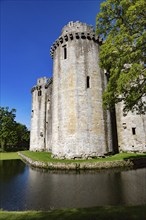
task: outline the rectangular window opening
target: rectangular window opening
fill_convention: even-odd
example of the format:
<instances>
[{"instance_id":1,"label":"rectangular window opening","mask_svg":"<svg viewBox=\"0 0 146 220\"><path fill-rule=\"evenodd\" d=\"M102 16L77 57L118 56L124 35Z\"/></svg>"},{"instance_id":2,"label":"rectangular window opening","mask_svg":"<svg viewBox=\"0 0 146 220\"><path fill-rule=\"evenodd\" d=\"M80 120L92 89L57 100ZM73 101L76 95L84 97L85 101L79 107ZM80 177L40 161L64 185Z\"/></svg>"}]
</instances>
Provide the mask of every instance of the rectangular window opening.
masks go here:
<instances>
[{"instance_id":1,"label":"rectangular window opening","mask_svg":"<svg viewBox=\"0 0 146 220\"><path fill-rule=\"evenodd\" d=\"M38 92L38 96L41 96L42 93L40 89Z\"/></svg>"},{"instance_id":2,"label":"rectangular window opening","mask_svg":"<svg viewBox=\"0 0 146 220\"><path fill-rule=\"evenodd\" d=\"M132 134L135 135L136 135L136 128L133 127L132 130Z\"/></svg>"},{"instance_id":3,"label":"rectangular window opening","mask_svg":"<svg viewBox=\"0 0 146 220\"><path fill-rule=\"evenodd\" d=\"M87 85L87 88L90 88L90 78L91 77L87 76L87 83L86 81Z\"/></svg>"}]
</instances>

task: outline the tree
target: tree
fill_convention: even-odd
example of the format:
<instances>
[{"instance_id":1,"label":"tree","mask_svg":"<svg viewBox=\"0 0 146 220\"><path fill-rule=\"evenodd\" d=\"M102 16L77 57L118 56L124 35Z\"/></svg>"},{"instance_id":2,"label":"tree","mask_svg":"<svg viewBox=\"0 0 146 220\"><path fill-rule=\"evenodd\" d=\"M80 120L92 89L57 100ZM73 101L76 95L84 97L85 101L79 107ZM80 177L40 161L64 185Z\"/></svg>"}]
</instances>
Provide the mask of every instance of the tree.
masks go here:
<instances>
[{"instance_id":1,"label":"tree","mask_svg":"<svg viewBox=\"0 0 146 220\"><path fill-rule=\"evenodd\" d=\"M16 113L15 115L16 111L15 109L9 110L9 108L7 107L0 107L0 147L1 147L3 151L13 151L25 149L29 147L29 132L25 125L20 124L15 121Z\"/></svg>"},{"instance_id":2,"label":"tree","mask_svg":"<svg viewBox=\"0 0 146 220\"><path fill-rule=\"evenodd\" d=\"M25 149L28 149L29 147L29 143L30 133L25 125L19 124L21 123L16 123L16 127L17 139L17 148L19 149L23 149L21 148Z\"/></svg>"},{"instance_id":3,"label":"tree","mask_svg":"<svg viewBox=\"0 0 146 220\"><path fill-rule=\"evenodd\" d=\"M100 12L97 16L96 20L97 34L104 39L100 52L100 66L107 71L109 78L108 84L106 90L103 95L103 107L110 109L114 108L115 104L122 101L124 104L124 110L126 113L131 110L141 114L146 112L146 56L146 14L145 10L146 6L146 0L108 0L101 4Z\"/></svg>"},{"instance_id":4,"label":"tree","mask_svg":"<svg viewBox=\"0 0 146 220\"><path fill-rule=\"evenodd\" d=\"M0 143L3 150L6 150L6 147L9 145L13 145L13 144L15 145L17 141L16 138L17 140L15 128L16 123L14 119L15 119L16 115L15 114L16 110L14 109L13 108L10 112L8 107L4 108L5 107L0 107Z\"/></svg>"}]
</instances>

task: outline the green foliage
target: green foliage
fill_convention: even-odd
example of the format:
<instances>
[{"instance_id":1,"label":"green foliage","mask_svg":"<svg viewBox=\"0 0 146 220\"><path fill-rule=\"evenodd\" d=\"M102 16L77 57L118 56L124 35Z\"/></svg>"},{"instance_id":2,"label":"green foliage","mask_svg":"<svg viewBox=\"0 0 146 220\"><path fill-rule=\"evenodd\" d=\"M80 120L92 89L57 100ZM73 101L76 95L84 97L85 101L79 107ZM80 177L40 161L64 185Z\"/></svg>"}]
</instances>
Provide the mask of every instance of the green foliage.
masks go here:
<instances>
[{"instance_id":1,"label":"green foliage","mask_svg":"<svg viewBox=\"0 0 146 220\"><path fill-rule=\"evenodd\" d=\"M16 151L19 149L27 149L29 144L29 132L25 125L20 124L15 121L16 113L15 115L16 111L15 109L9 110L9 108L7 107L0 107L0 146L3 152L4 151Z\"/></svg>"},{"instance_id":2,"label":"green foliage","mask_svg":"<svg viewBox=\"0 0 146 220\"><path fill-rule=\"evenodd\" d=\"M144 9L146 8L146 0L108 0L101 4L100 12L97 16L96 24L97 28L96 33L105 39L101 47L100 56L100 64L101 68L105 69L110 77L109 78L108 85L106 90L103 96L103 103L104 107L112 109L115 103L123 101L124 105L124 111L128 112L129 110L134 111L134 110L138 113L145 113L146 109L146 67L145 69L146 63L146 14Z\"/></svg>"},{"instance_id":3,"label":"green foliage","mask_svg":"<svg viewBox=\"0 0 146 220\"><path fill-rule=\"evenodd\" d=\"M15 114L16 110L14 109L13 108L10 112L8 107L5 108L1 107L0 107L0 143L3 150L5 150L6 146L8 146L12 144L16 144L16 132L14 128L15 128L16 124L14 120L15 118Z\"/></svg>"}]
</instances>

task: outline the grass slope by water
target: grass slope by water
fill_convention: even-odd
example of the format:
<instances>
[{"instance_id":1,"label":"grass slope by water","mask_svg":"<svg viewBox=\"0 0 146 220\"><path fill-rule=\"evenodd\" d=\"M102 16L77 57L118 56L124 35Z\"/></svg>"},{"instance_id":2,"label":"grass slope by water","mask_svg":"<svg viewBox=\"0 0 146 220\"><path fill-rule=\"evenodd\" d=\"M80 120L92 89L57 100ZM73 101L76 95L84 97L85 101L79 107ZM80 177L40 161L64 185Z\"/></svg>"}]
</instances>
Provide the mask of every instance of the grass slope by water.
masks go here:
<instances>
[{"instance_id":1,"label":"grass slope by water","mask_svg":"<svg viewBox=\"0 0 146 220\"><path fill-rule=\"evenodd\" d=\"M48 162L70 163L74 163L78 162L82 163L83 162L99 162L114 161L130 159L135 158L146 158L146 153L121 153L113 155L103 158L99 158L84 160L71 160L55 159L51 157L51 153L47 152L37 152L25 151L21 151L21 153L27 157L28 157L35 161ZM5 153L0 153L0 160L8 160L17 159L21 159L21 157L16 153L18 152L3 152Z\"/></svg>"},{"instance_id":2,"label":"grass slope by water","mask_svg":"<svg viewBox=\"0 0 146 220\"><path fill-rule=\"evenodd\" d=\"M68 220L66 219L73 220L83 220L81 219L88 220L92 220L90 219L99 220L97 219L104 220L133 220L145 220L146 218L146 205L144 206L127 206L129 207L121 206L113 206L99 207L88 208L72 209L61 209L46 211L34 211L14 212L0 211L0 220L48 220L46 219L53 220Z\"/></svg>"},{"instance_id":3,"label":"grass slope by water","mask_svg":"<svg viewBox=\"0 0 146 220\"><path fill-rule=\"evenodd\" d=\"M11 160L14 159L12 160L17 159L21 159L19 155L18 156L17 152L3 152L5 153L0 153L0 160Z\"/></svg>"},{"instance_id":4,"label":"grass slope by water","mask_svg":"<svg viewBox=\"0 0 146 220\"><path fill-rule=\"evenodd\" d=\"M123 160L135 158L140 158L145 157L146 159L146 153L121 153L110 156L103 158L99 158L84 160L63 160L51 158L51 153L45 152L37 152L25 151L20 152L27 157L28 157L35 161L48 162L55 162L72 163L81 162L79 163L86 162L103 162L110 161Z\"/></svg>"},{"instance_id":5,"label":"grass slope by water","mask_svg":"<svg viewBox=\"0 0 146 220\"><path fill-rule=\"evenodd\" d=\"M65 163L78 162L103 162L110 161L123 160L131 158L137 158L146 157L146 153L121 153L110 156L103 158L99 158L84 160L67 160L57 159L51 158L51 153L47 152L37 152L25 151L21 151L22 154L30 158L35 161L50 162L61 162ZM18 152L3 152L5 153L0 153L0 160L20 159L22 158L16 153Z\"/></svg>"}]
</instances>

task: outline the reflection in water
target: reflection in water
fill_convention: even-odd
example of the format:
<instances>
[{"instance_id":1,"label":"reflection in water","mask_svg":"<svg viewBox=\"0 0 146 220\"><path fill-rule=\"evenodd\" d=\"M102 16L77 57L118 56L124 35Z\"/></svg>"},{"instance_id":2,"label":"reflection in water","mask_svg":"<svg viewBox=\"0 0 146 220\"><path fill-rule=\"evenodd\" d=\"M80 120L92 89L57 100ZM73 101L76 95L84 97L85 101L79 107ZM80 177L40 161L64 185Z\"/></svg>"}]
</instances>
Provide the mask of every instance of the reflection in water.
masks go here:
<instances>
[{"instance_id":1,"label":"reflection in water","mask_svg":"<svg viewBox=\"0 0 146 220\"><path fill-rule=\"evenodd\" d=\"M142 204L146 204L146 168L142 168L144 169L131 170L130 172L122 172L121 175L122 179L123 191L124 203L127 204L131 204L132 201L132 204L137 204L141 203Z\"/></svg>"},{"instance_id":2,"label":"reflection in water","mask_svg":"<svg viewBox=\"0 0 146 220\"><path fill-rule=\"evenodd\" d=\"M25 168L25 164L21 162L20 164L20 160L13 160L9 161L5 160L0 160L0 173L2 179L4 179L2 180L6 182L10 180L10 179L15 177L15 175L18 175L24 172Z\"/></svg>"},{"instance_id":3,"label":"reflection in water","mask_svg":"<svg viewBox=\"0 0 146 220\"><path fill-rule=\"evenodd\" d=\"M5 210L18 210L22 208L23 210L23 197L25 194L25 186L27 183L28 172L28 168L22 161L18 160L8 160L4 161L0 161L0 196L1 206L0 208L2 208Z\"/></svg>"},{"instance_id":4,"label":"reflection in water","mask_svg":"<svg viewBox=\"0 0 146 220\"><path fill-rule=\"evenodd\" d=\"M0 180L1 188L1 208L8 210L25 210L29 209L38 210L47 210L51 208L80 207L86 207L106 205L122 205L120 204L131 205L146 204L146 168L134 170L122 171L104 171L100 172L94 171L75 173L77 172L62 172L52 171L45 172L35 169L30 168L20 161L15 161L16 165L13 161L6 161L0 164L2 172ZM7 174L7 170L12 170L8 172L8 177Z\"/></svg>"}]
</instances>

